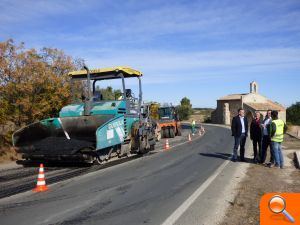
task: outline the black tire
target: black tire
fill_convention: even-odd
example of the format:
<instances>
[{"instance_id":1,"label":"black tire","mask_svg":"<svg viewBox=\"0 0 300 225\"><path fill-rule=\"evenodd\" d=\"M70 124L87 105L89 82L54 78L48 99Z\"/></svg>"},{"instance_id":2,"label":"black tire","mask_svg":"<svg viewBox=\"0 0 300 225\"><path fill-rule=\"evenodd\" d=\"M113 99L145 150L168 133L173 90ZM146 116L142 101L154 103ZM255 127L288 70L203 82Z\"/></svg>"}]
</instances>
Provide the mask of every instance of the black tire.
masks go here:
<instances>
[{"instance_id":1,"label":"black tire","mask_svg":"<svg viewBox=\"0 0 300 225\"><path fill-rule=\"evenodd\" d=\"M178 128L177 132L177 136L181 136L182 135L181 128Z\"/></svg>"},{"instance_id":2,"label":"black tire","mask_svg":"<svg viewBox=\"0 0 300 225\"><path fill-rule=\"evenodd\" d=\"M173 128L169 128L169 136L170 138L174 138L175 136L175 129Z\"/></svg>"},{"instance_id":3,"label":"black tire","mask_svg":"<svg viewBox=\"0 0 300 225\"><path fill-rule=\"evenodd\" d=\"M169 129L168 128L164 128L162 131L162 135L163 133L162 137L165 138L169 138Z\"/></svg>"},{"instance_id":4,"label":"black tire","mask_svg":"<svg viewBox=\"0 0 300 225\"><path fill-rule=\"evenodd\" d=\"M155 145L150 145L150 151L154 151L155 149Z\"/></svg>"},{"instance_id":5,"label":"black tire","mask_svg":"<svg viewBox=\"0 0 300 225\"><path fill-rule=\"evenodd\" d=\"M105 163L100 159L101 158L97 156L95 157L94 158L93 165L102 165Z\"/></svg>"},{"instance_id":6,"label":"black tire","mask_svg":"<svg viewBox=\"0 0 300 225\"><path fill-rule=\"evenodd\" d=\"M142 141L140 137L139 144L139 149L138 154L146 154L149 150L150 149L146 149L146 141L144 138Z\"/></svg>"}]
</instances>

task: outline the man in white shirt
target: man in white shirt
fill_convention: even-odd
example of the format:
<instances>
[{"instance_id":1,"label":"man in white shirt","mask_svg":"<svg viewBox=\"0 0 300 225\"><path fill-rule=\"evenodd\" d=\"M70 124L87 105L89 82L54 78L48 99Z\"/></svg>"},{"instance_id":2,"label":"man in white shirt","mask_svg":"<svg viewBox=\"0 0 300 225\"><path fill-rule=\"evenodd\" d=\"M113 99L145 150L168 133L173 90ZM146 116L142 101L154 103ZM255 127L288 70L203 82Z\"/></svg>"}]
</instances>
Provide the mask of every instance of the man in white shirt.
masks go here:
<instances>
[{"instance_id":1,"label":"man in white shirt","mask_svg":"<svg viewBox=\"0 0 300 225\"><path fill-rule=\"evenodd\" d=\"M235 162L237 159L237 153L239 146L240 148L240 159L243 163L245 160L244 155L245 151L245 147L246 139L248 135L248 122L246 116L245 118L245 114L244 109L240 108L238 111L238 115L234 117L233 117L231 126L232 134L233 138L234 136L234 144L232 160L233 161Z\"/></svg>"}]
</instances>

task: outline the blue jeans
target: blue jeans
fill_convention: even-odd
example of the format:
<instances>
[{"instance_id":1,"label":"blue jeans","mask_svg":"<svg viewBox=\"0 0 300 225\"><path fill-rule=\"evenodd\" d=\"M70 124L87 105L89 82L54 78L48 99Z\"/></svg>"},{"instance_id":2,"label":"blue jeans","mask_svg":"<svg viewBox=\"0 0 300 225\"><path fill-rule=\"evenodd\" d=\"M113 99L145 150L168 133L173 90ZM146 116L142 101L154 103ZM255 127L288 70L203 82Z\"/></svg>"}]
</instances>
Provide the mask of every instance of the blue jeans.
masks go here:
<instances>
[{"instance_id":1,"label":"blue jeans","mask_svg":"<svg viewBox=\"0 0 300 225\"><path fill-rule=\"evenodd\" d=\"M272 149L274 154L275 160L275 166L281 167L282 169L284 161L283 158L281 147L281 143L279 142L273 142L272 140L271 145L272 143Z\"/></svg>"},{"instance_id":2,"label":"blue jeans","mask_svg":"<svg viewBox=\"0 0 300 225\"><path fill-rule=\"evenodd\" d=\"M246 139L246 135L245 134L241 134L241 136L235 136L234 139L235 140L234 145L233 152L233 156L232 158L236 160L237 158L237 153L239 146L240 148L240 158L243 162L244 158L245 148Z\"/></svg>"}]
</instances>

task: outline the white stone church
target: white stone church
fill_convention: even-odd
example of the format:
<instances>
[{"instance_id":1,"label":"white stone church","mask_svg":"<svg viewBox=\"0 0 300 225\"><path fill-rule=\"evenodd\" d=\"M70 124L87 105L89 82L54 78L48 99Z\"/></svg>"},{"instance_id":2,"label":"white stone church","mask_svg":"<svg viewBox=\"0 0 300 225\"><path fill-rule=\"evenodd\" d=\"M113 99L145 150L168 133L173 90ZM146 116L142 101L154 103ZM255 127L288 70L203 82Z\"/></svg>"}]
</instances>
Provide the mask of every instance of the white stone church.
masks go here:
<instances>
[{"instance_id":1,"label":"white stone church","mask_svg":"<svg viewBox=\"0 0 300 225\"><path fill-rule=\"evenodd\" d=\"M238 114L238 109L243 108L250 124L251 121L254 116L256 111L258 111L261 113L261 117L265 117L267 110L277 110L279 113L279 118L286 121L286 111L285 107L278 103L274 102L262 95L258 94L259 87L257 83L253 81L250 84L250 93L238 94L233 94L225 96L217 100L217 108L212 113L211 117L213 123L221 124L230 125L232 118Z\"/></svg>"}]
</instances>

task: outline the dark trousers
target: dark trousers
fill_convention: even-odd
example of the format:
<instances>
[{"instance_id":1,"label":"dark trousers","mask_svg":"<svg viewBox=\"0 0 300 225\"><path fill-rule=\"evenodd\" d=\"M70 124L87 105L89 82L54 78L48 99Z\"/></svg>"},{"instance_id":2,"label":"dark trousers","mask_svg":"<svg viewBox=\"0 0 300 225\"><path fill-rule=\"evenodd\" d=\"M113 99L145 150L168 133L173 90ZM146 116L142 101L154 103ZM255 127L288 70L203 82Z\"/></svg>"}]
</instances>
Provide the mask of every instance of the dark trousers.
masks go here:
<instances>
[{"instance_id":1,"label":"dark trousers","mask_svg":"<svg viewBox=\"0 0 300 225\"><path fill-rule=\"evenodd\" d=\"M270 162L273 163L274 163L274 159L275 160L273 151L271 143L271 139L268 135L264 135L262 141L262 146L261 159L261 163L264 163L266 159L267 155L267 150L269 146L270 148Z\"/></svg>"},{"instance_id":2,"label":"dark trousers","mask_svg":"<svg viewBox=\"0 0 300 225\"><path fill-rule=\"evenodd\" d=\"M258 155L259 157L260 158L262 150L261 152L262 142L261 138L256 138L252 140L253 144L254 160L258 160ZM259 155L258 153L257 149L258 151L259 149Z\"/></svg>"},{"instance_id":3,"label":"dark trousers","mask_svg":"<svg viewBox=\"0 0 300 225\"><path fill-rule=\"evenodd\" d=\"M240 146L240 160L243 161L244 161L245 146L246 140L246 136L247 135L243 134L240 136L235 136L234 139L235 140L233 152L233 159L237 160L237 151Z\"/></svg>"}]
</instances>

